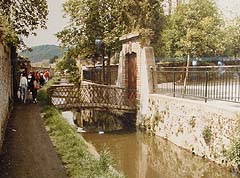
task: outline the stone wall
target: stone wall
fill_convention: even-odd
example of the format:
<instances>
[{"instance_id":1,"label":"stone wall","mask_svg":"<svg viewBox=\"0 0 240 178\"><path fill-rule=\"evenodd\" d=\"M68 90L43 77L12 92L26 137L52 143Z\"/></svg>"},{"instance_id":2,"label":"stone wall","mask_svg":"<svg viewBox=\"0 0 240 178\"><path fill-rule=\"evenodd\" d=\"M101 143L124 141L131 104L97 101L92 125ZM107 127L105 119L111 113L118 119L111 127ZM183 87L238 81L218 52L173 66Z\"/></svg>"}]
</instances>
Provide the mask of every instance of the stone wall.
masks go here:
<instances>
[{"instance_id":1,"label":"stone wall","mask_svg":"<svg viewBox=\"0 0 240 178\"><path fill-rule=\"evenodd\" d=\"M125 35L120 38L120 40L122 43L122 49L120 55L119 65L118 72L117 86L122 87L129 87L125 84L127 84L128 77L126 75L127 71L125 70L132 70L127 68L128 58L127 56L130 54L136 54L136 68L137 72L136 79L137 83L136 84L138 107L141 113L146 113L148 109L147 100L148 102L149 93L153 93L154 87L156 81L152 80L155 78L152 75L152 69L155 69L155 60L153 48L148 44L141 44L141 38L140 34L136 33L132 33L132 34Z\"/></svg>"},{"instance_id":2,"label":"stone wall","mask_svg":"<svg viewBox=\"0 0 240 178\"><path fill-rule=\"evenodd\" d=\"M0 40L0 153L3 141L4 133L6 128L7 120L9 116L9 105L10 99L12 96L12 82L11 77L12 79L11 70L10 50L7 46L5 46Z\"/></svg>"},{"instance_id":3,"label":"stone wall","mask_svg":"<svg viewBox=\"0 0 240 178\"><path fill-rule=\"evenodd\" d=\"M220 102L213 101L205 104L203 101L197 101L179 98L175 98L156 94L150 94L148 103L149 107L149 112L144 115L138 114L138 125L159 136L167 139L173 143L183 148L193 152L193 154L208 158L219 163L227 164L224 155L224 154L230 146L233 139L237 137L237 130L239 129L240 113L239 106L230 107L231 103Z\"/></svg>"}]
</instances>

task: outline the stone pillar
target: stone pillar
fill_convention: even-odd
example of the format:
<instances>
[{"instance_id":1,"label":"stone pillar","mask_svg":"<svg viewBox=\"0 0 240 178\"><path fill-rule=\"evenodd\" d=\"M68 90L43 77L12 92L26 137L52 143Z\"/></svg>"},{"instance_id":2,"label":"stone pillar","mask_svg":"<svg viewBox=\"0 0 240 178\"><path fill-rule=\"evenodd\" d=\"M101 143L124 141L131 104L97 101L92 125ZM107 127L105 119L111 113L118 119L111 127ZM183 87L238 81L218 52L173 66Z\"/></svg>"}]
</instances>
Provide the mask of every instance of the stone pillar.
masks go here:
<instances>
[{"instance_id":1,"label":"stone pillar","mask_svg":"<svg viewBox=\"0 0 240 178\"><path fill-rule=\"evenodd\" d=\"M128 81L127 70L131 70L131 68L128 68L127 64L129 64L125 61L129 60L128 56L132 54L136 55L136 67L137 71L136 80L137 97L138 105L138 116L137 120L141 119L142 117L148 113L149 113L148 102L149 98L149 94L153 92L156 85L156 81L153 76L152 70L156 69L155 64L155 60L153 48L151 47L149 42L145 43L146 44L141 44L141 37L139 33L130 33L132 34L125 35L120 38L120 40L122 43L122 50L120 54L120 59L119 64L118 75L117 86L126 88L129 86L127 85Z\"/></svg>"}]
</instances>

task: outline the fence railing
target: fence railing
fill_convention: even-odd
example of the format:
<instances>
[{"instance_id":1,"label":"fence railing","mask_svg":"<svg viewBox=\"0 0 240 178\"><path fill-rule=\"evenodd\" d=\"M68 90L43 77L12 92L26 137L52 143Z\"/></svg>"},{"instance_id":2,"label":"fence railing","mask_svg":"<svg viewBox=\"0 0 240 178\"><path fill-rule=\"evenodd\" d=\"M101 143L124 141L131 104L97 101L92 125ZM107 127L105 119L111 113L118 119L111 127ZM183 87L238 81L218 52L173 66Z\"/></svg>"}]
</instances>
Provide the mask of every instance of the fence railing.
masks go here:
<instances>
[{"instance_id":1,"label":"fence railing","mask_svg":"<svg viewBox=\"0 0 240 178\"><path fill-rule=\"evenodd\" d=\"M103 74L103 72L102 68L90 68L87 70L83 70L83 79L87 81L90 81L94 83L103 84L108 84L115 85L117 80L118 72L117 68L111 69L110 74L108 72L106 67L105 72L104 70L105 74Z\"/></svg>"},{"instance_id":2,"label":"fence railing","mask_svg":"<svg viewBox=\"0 0 240 178\"><path fill-rule=\"evenodd\" d=\"M176 96L189 96L193 97L204 98L207 103L208 99L229 101L234 102L240 103L240 66L203 66L199 67L190 67L188 73L185 67L166 67L158 68L152 76L156 77L157 84L155 87L155 91L158 93L165 93L171 94L175 97Z\"/></svg>"}]
</instances>

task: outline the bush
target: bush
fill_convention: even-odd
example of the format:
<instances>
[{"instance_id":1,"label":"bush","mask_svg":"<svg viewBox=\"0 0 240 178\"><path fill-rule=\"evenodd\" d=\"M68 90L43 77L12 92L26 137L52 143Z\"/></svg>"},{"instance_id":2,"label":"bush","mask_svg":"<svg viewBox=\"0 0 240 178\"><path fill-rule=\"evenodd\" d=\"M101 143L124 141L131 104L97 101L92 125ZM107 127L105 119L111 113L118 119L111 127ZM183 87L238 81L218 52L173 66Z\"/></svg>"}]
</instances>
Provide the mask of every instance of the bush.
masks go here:
<instances>
[{"instance_id":1,"label":"bush","mask_svg":"<svg viewBox=\"0 0 240 178\"><path fill-rule=\"evenodd\" d=\"M208 126L206 126L203 130L202 134L206 144L208 145L209 144L211 140L212 134L211 128Z\"/></svg>"},{"instance_id":2,"label":"bush","mask_svg":"<svg viewBox=\"0 0 240 178\"><path fill-rule=\"evenodd\" d=\"M47 82L44 86L45 87L42 87L39 91L37 95L37 99L40 103L42 105L48 105L49 103L49 98L47 93L47 89L52 85L58 80L58 77L55 77L53 78Z\"/></svg>"},{"instance_id":3,"label":"bush","mask_svg":"<svg viewBox=\"0 0 240 178\"><path fill-rule=\"evenodd\" d=\"M233 164L233 165L237 166L238 169L240 169L240 139L238 139L234 141L231 147L227 152L227 156L228 160L232 162Z\"/></svg>"}]
</instances>

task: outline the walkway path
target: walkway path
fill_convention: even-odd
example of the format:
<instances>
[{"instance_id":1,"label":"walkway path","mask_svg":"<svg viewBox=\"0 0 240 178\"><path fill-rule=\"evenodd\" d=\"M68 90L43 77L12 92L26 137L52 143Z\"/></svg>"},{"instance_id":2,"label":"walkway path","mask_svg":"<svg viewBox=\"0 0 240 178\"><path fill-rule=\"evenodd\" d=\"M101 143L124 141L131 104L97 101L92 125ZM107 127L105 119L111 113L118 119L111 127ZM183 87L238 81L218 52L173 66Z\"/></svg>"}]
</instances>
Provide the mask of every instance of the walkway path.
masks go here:
<instances>
[{"instance_id":1,"label":"walkway path","mask_svg":"<svg viewBox=\"0 0 240 178\"><path fill-rule=\"evenodd\" d=\"M38 105L34 104L18 104L15 108L12 115L8 125L7 132L4 154L0 158L0 178L67 178L65 170L60 160L57 155L48 135L44 127L42 118L40 116L40 110Z\"/></svg>"}]
</instances>

